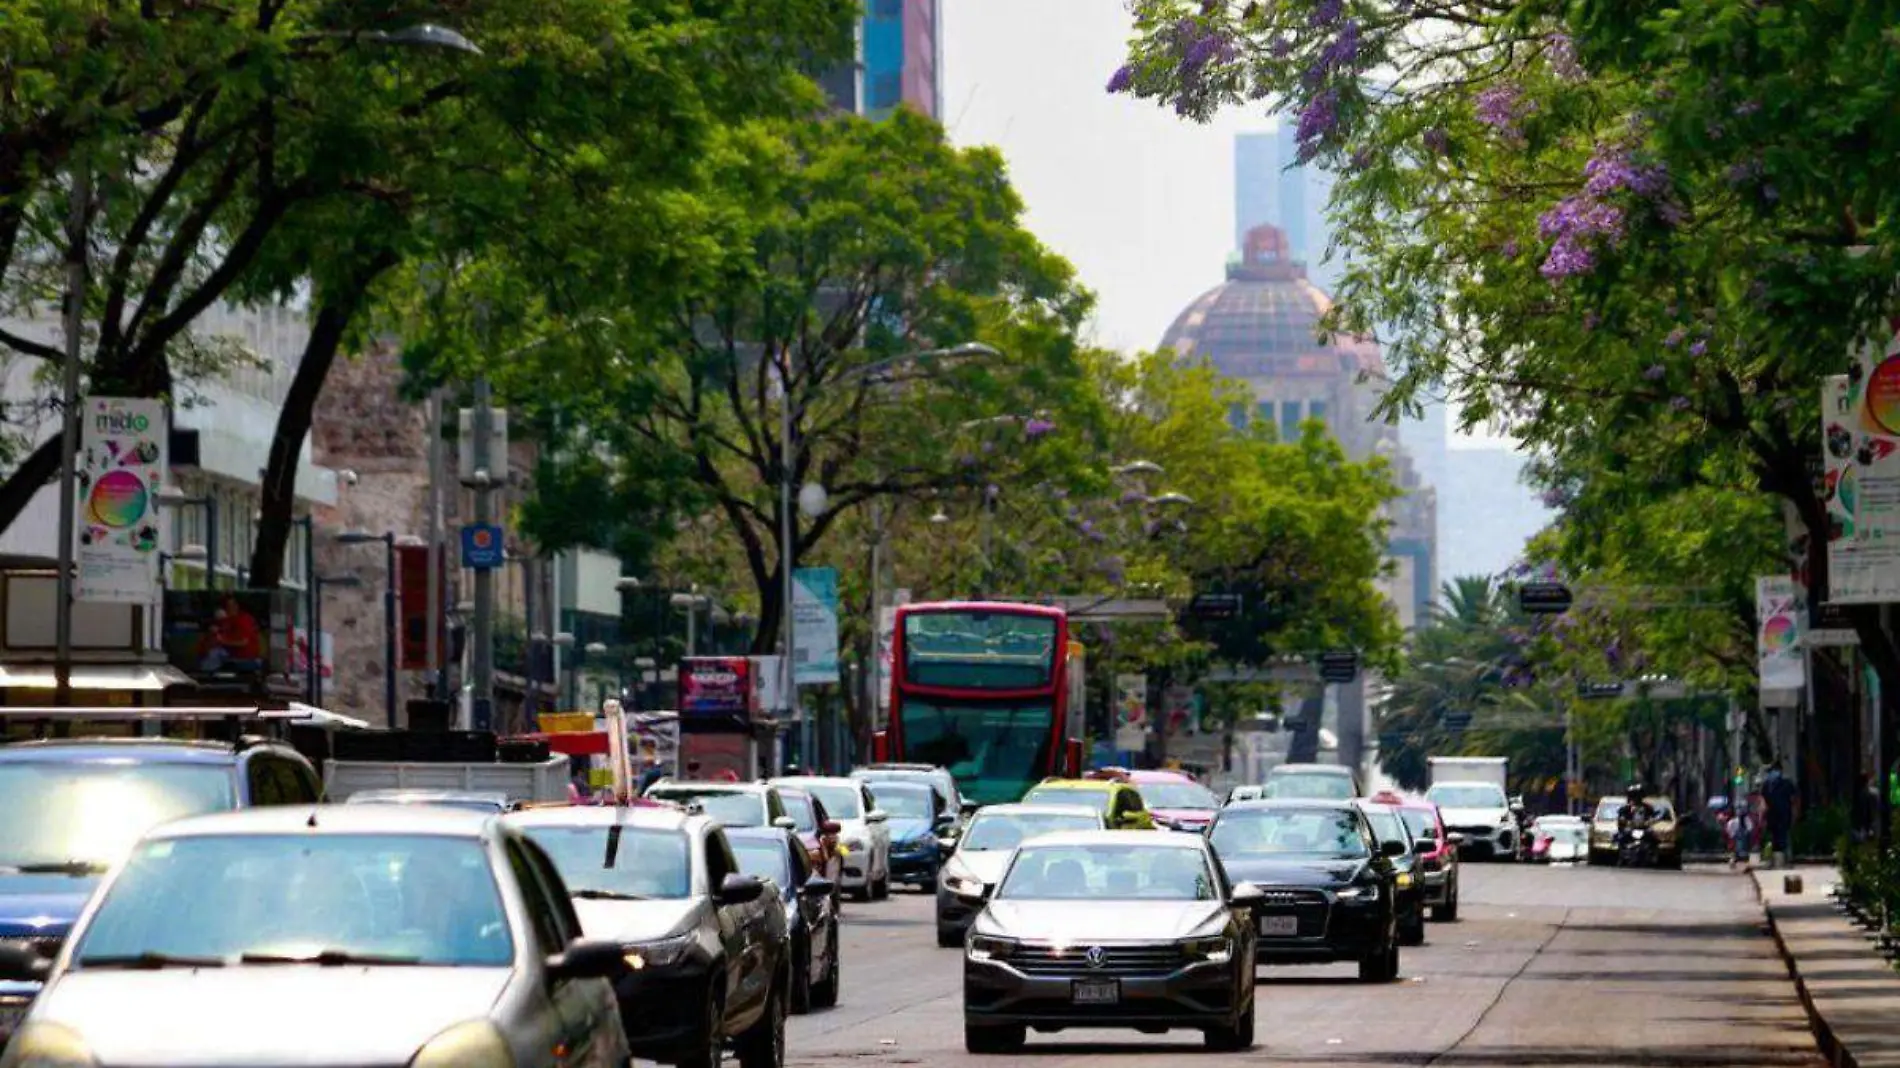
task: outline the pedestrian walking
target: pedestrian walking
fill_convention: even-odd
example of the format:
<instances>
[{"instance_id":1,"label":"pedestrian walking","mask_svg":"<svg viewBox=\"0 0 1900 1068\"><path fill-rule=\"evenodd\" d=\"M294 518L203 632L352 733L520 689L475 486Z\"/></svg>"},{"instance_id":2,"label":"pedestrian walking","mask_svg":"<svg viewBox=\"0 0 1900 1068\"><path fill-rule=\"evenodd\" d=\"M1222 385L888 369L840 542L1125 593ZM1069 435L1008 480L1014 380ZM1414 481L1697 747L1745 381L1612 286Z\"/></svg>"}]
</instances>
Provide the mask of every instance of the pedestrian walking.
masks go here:
<instances>
[{"instance_id":1,"label":"pedestrian walking","mask_svg":"<svg viewBox=\"0 0 1900 1068\"><path fill-rule=\"evenodd\" d=\"M1776 761L1768 768L1762 788L1768 844L1775 857L1775 864L1788 867L1792 863L1791 834L1796 805L1796 790L1794 784L1784 775L1780 761Z\"/></svg>"},{"instance_id":2,"label":"pedestrian walking","mask_svg":"<svg viewBox=\"0 0 1900 1068\"><path fill-rule=\"evenodd\" d=\"M1732 806L1731 812L1725 826L1725 830L1730 846L1730 867L1745 866L1750 860L1750 848L1754 831L1753 817L1743 805Z\"/></svg>"}]
</instances>

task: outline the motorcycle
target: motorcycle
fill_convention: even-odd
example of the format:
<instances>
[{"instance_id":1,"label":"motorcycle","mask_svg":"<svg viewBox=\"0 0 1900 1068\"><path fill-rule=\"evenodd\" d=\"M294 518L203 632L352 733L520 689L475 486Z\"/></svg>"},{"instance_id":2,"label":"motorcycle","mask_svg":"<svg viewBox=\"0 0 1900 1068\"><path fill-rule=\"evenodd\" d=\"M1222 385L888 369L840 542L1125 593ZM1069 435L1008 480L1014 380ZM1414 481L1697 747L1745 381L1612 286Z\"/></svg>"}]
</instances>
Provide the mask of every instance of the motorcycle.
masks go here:
<instances>
[{"instance_id":1,"label":"motorcycle","mask_svg":"<svg viewBox=\"0 0 1900 1068\"><path fill-rule=\"evenodd\" d=\"M1618 866L1623 867L1656 867L1658 863L1657 843L1653 832L1644 827L1629 827L1619 832L1618 853Z\"/></svg>"}]
</instances>

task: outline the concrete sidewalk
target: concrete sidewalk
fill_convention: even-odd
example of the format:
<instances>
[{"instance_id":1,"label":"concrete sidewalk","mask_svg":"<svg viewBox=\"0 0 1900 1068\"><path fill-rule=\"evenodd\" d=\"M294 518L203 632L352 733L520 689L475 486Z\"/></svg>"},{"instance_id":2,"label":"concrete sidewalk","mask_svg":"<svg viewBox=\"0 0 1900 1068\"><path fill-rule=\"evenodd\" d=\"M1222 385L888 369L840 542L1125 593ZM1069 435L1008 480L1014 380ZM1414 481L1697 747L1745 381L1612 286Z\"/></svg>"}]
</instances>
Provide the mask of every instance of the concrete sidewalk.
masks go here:
<instances>
[{"instance_id":1,"label":"concrete sidewalk","mask_svg":"<svg viewBox=\"0 0 1900 1068\"><path fill-rule=\"evenodd\" d=\"M1900 1068L1900 974L1878 953L1865 931L1836 906L1828 891L1839 879L1833 867L1803 866L1792 871L1756 869L1754 876L1774 937L1790 969L1821 1048L1832 1064L1846 1068ZM1798 895L1784 892L1784 875L1799 874L1805 884Z\"/></svg>"}]
</instances>

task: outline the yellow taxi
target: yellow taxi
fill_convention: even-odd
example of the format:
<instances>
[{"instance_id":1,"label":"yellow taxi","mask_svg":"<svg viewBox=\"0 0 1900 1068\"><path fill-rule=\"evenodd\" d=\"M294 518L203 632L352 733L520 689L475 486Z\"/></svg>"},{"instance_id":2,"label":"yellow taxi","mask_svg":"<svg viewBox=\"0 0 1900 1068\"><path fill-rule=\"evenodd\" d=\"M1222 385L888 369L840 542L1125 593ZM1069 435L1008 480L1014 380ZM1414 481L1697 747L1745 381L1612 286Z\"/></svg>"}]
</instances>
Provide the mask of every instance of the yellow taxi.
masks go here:
<instances>
[{"instance_id":1,"label":"yellow taxi","mask_svg":"<svg viewBox=\"0 0 1900 1068\"><path fill-rule=\"evenodd\" d=\"M1107 829L1138 830L1154 830L1155 824L1135 787L1119 779L1103 777L1078 779L1048 778L1030 789L1023 799L1023 803L1075 805L1090 807L1103 814Z\"/></svg>"}]
</instances>

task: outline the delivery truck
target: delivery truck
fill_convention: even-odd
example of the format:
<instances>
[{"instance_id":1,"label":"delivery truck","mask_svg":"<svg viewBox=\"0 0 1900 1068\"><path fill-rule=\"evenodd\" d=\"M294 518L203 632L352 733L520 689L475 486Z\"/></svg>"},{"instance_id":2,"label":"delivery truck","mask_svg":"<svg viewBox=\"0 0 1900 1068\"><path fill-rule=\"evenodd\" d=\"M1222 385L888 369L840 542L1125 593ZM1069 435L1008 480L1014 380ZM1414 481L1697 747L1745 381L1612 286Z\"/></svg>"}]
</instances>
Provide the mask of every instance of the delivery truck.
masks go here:
<instances>
[{"instance_id":1,"label":"delivery truck","mask_svg":"<svg viewBox=\"0 0 1900 1068\"><path fill-rule=\"evenodd\" d=\"M1430 756L1428 762L1430 784L1426 797L1438 805L1447 830L1462 835L1461 854L1479 859L1515 860L1523 841L1517 813L1522 806L1514 806L1508 794L1508 759L1503 757L1454 757Z\"/></svg>"}]
</instances>

